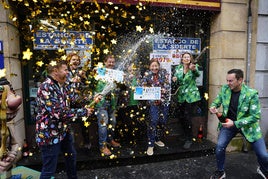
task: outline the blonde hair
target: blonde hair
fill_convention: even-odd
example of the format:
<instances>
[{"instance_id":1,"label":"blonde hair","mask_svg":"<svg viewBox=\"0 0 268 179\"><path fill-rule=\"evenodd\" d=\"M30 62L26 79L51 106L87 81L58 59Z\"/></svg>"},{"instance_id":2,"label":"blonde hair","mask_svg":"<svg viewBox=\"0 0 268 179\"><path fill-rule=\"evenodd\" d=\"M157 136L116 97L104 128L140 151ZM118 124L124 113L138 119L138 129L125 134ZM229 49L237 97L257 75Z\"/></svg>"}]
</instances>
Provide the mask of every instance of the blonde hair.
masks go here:
<instances>
[{"instance_id":1,"label":"blonde hair","mask_svg":"<svg viewBox=\"0 0 268 179\"><path fill-rule=\"evenodd\" d=\"M69 64L73 56L77 56L80 62L81 62L81 58L80 57L77 53L73 52L72 52L68 54L66 58L66 60L68 63Z\"/></svg>"},{"instance_id":2,"label":"blonde hair","mask_svg":"<svg viewBox=\"0 0 268 179\"><path fill-rule=\"evenodd\" d=\"M189 52L185 52L183 53L181 58L183 58L184 55L188 54L189 55L191 59L190 60L192 64L194 61L193 55Z\"/></svg>"}]
</instances>

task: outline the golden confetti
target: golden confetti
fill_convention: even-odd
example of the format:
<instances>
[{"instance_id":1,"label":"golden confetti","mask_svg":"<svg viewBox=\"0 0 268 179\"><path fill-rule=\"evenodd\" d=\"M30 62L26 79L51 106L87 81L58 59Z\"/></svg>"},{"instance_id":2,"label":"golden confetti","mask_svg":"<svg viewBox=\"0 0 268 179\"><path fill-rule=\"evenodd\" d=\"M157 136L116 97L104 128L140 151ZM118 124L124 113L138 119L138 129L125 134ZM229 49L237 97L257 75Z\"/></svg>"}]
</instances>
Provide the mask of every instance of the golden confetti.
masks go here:
<instances>
[{"instance_id":1,"label":"golden confetti","mask_svg":"<svg viewBox=\"0 0 268 179\"><path fill-rule=\"evenodd\" d=\"M44 61L37 61L36 64L37 66L42 67L44 63L42 62Z\"/></svg>"},{"instance_id":2,"label":"golden confetti","mask_svg":"<svg viewBox=\"0 0 268 179\"><path fill-rule=\"evenodd\" d=\"M84 126L86 127L90 126L90 123L86 121L85 123L84 121Z\"/></svg>"},{"instance_id":3,"label":"golden confetti","mask_svg":"<svg viewBox=\"0 0 268 179\"><path fill-rule=\"evenodd\" d=\"M110 154L110 159L112 159L116 158L116 157L113 153L111 156Z\"/></svg>"},{"instance_id":4,"label":"golden confetti","mask_svg":"<svg viewBox=\"0 0 268 179\"><path fill-rule=\"evenodd\" d=\"M114 39L112 39L111 42L113 44L117 44L117 41Z\"/></svg>"},{"instance_id":5,"label":"golden confetti","mask_svg":"<svg viewBox=\"0 0 268 179\"><path fill-rule=\"evenodd\" d=\"M85 117L84 115L82 118L82 122L83 120L85 122L87 119L86 115Z\"/></svg>"},{"instance_id":6,"label":"golden confetti","mask_svg":"<svg viewBox=\"0 0 268 179\"><path fill-rule=\"evenodd\" d=\"M146 16L145 19L145 21L150 21L151 19L151 17L150 16Z\"/></svg>"},{"instance_id":7,"label":"golden confetti","mask_svg":"<svg viewBox=\"0 0 268 179\"><path fill-rule=\"evenodd\" d=\"M101 62L98 62L97 67L99 68L103 68L104 66L105 65Z\"/></svg>"},{"instance_id":8,"label":"golden confetti","mask_svg":"<svg viewBox=\"0 0 268 179\"><path fill-rule=\"evenodd\" d=\"M109 52L109 50L108 49L104 49L103 52L104 54L108 54Z\"/></svg>"},{"instance_id":9,"label":"golden confetti","mask_svg":"<svg viewBox=\"0 0 268 179\"><path fill-rule=\"evenodd\" d=\"M67 55L65 55L61 56L62 61L63 60L66 60L67 59Z\"/></svg>"},{"instance_id":10,"label":"golden confetti","mask_svg":"<svg viewBox=\"0 0 268 179\"><path fill-rule=\"evenodd\" d=\"M85 26L86 25L90 25L90 22L88 21L84 21Z\"/></svg>"},{"instance_id":11,"label":"golden confetti","mask_svg":"<svg viewBox=\"0 0 268 179\"><path fill-rule=\"evenodd\" d=\"M0 69L0 78L7 76L6 75L6 69L4 68L5 69Z\"/></svg>"},{"instance_id":12,"label":"golden confetti","mask_svg":"<svg viewBox=\"0 0 268 179\"><path fill-rule=\"evenodd\" d=\"M103 15L102 15L99 17L101 18L99 19L104 21L105 20L105 16Z\"/></svg>"},{"instance_id":13,"label":"golden confetti","mask_svg":"<svg viewBox=\"0 0 268 179\"><path fill-rule=\"evenodd\" d=\"M121 17L126 18L127 18L127 12L125 10L122 15L121 16Z\"/></svg>"},{"instance_id":14,"label":"golden confetti","mask_svg":"<svg viewBox=\"0 0 268 179\"><path fill-rule=\"evenodd\" d=\"M204 93L204 97L207 101L209 98L208 93Z\"/></svg>"},{"instance_id":15,"label":"golden confetti","mask_svg":"<svg viewBox=\"0 0 268 179\"><path fill-rule=\"evenodd\" d=\"M33 53L31 52L29 48L27 48L27 50L23 52L23 59L25 59L30 60Z\"/></svg>"},{"instance_id":16,"label":"golden confetti","mask_svg":"<svg viewBox=\"0 0 268 179\"><path fill-rule=\"evenodd\" d=\"M2 1L5 9L9 9L10 7L6 2Z\"/></svg>"},{"instance_id":17,"label":"golden confetti","mask_svg":"<svg viewBox=\"0 0 268 179\"><path fill-rule=\"evenodd\" d=\"M136 31L141 32L143 31L141 30L143 30L141 26L136 26Z\"/></svg>"},{"instance_id":18,"label":"golden confetti","mask_svg":"<svg viewBox=\"0 0 268 179\"><path fill-rule=\"evenodd\" d=\"M153 34L154 32L154 30L151 26L149 29L149 32Z\"/></svg>"},{"instance_id":19,"label":"golden confetti","mask_svg":"<svg viewBox=\"0 0 268 179\"><path fill-rule=\"evenodd\" d=\"M49 63L52 67L53 66L57 65L57 62L56 61L52 61Z\"/></svg>"}]
</instances>

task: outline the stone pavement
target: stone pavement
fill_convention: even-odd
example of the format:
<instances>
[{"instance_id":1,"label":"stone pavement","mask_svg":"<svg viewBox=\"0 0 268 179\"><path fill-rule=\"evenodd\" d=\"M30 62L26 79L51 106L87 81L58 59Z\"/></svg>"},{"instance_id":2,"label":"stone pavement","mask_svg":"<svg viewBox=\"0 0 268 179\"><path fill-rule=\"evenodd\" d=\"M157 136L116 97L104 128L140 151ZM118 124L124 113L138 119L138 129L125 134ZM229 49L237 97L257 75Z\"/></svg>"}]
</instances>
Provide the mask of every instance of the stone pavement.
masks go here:
<instances>
[{"instance_id":1,"label":"stone pavement","mask_svg":"<svg viewBox=\"0 0 268 179\"><path fill-rule=\"evenodd\" d=\"M210 155L172 160L134 165L120 166L97 169L87 170L82 170L78 171L78 178L81 179L209 179L210 175L215 169L215 154L210 154ZM256 170L257 166L258 166L254 152L251 151L247 153L239 152L227 153L226 160L226 178L231 179L263 179L257 174ZM62 179L67 178L64 172L59 172L55 178Z\"/></svg>"},{"instance_id":2,"label":"stone pavement","mask_svg":"<svg viewBox=\"0 0 268 179\"><path fill-rule=\"evenodd\" d=\"M163 179L208 179L215 170L216 168L216 164L214 150L215 144L205 139L200 142L194 142L191 148L187 150L182 148L184 142L182 137L167 137L163 142L167 145L164 147L155 147L154 154L153 156L147 156L145 151L147 146L145 140L137 141L134 146L126 143L121 143L122 147L117 149L115 148L111 151L115 154L113 158L105 157L101 156L97 147L93 146L90 150L78 149L77 161L78 177L80 179ZM261 179L261 178L256 171L258 165L253 151L249 151L248 153L239 152L227 153L226 162L226 174L228 179ZM18 166L23 166L40 172L42 163L40 153L38 151L31 157L24 158L18 162ZM64 161L61 155L59 159L58 168L56 178L61 179L67 178L63 170L64 170Z\"/></svg>"}]
</instances>

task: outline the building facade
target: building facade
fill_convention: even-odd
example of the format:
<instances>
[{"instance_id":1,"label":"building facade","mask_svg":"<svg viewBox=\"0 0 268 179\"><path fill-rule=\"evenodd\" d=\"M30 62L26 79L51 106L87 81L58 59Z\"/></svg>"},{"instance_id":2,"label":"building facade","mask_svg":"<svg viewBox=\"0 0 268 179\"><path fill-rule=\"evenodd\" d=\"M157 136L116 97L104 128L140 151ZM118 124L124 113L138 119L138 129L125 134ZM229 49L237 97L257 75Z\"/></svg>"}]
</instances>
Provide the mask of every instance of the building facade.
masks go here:
<instances>
[{"instance_id":1,"label":"building facade","mask_svg":"<svg viewBox=\"0 0 268 179\"><path fill-rule=\"evenodd\" d=\"M210 104L218 92L222 84L226 84L226 73L229 69L236 68L241 68L245 73L245 83L259 91L262 108L262 118L261 125L267 142L267 134L268 124L267 120L268 112L268 50L267 46L268 42L268 32L267 28L268 20L268 2L265 0L223 0L214 2L217 4L210 4L212 9L205 12L213 11L211 15L206 16L206 20L209 25L209 29L207 38L203 45L209 46L209 50L207 56L205 72L207 81L206 84L208 88L203 91L208 93L209 98L206 104ZM24 75L28 73L24 63L29 60L23 58L23 54L26 50L25 45L23 48L20 39L22 29L18 22L18 15L20 10L9 1L5 0L0 3L0 39L3 43L4 48L3 53L7 79L11 82L16 92L24 98L24 104L16 117L13 121L16 127L17 135L22 146L24 139L33 140L34 125L28 125L29 118L28 114L31 109L29 109L29 98L24 91L29 89L29 83ZM217 129L218 121L214 115L210 115L206 109L203 109L207 118L207 139L216 142L218 133ZM197 6L194 5L192 1L186 1L186 4L180 4L181 8L196 10ZM235 143L230 145L230 150L239 150L240 145ZM238 136L234 141L241 141L241 137ZM191 25L191 19L186 23ZM208 5L204 6L208 8ZM192 23L196 23L194 20Z\"/></svg>"}]
</instances>

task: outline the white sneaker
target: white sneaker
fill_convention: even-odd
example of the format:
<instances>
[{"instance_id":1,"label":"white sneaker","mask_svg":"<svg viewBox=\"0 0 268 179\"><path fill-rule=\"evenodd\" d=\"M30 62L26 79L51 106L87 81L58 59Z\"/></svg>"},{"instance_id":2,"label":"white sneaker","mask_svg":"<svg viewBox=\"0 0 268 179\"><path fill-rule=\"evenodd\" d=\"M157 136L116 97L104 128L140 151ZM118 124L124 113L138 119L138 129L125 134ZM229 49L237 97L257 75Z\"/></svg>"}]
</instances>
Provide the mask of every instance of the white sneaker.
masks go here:
<instances>
[{"instance_id":1,"label":"white sneaker","mask_svg":"<svg viewBox=\"0 0 268 179\"><path fill-rule=\"evenodd\" d=\"M160 141L155 142L156 145L160 147L164 147L165 145L162 141L158 140Z\"/></svg>"},{"instance_id":2,"label":"white sneaker","mask_svg":"<svg viewBox=\"0 0 268 179\"><path fill-rule=\"evenodd\" d=\"M267 179L267 177L261 169L259 166L257 169L257 173L263 177L265 179Z\"/></svg>"},{"instance_id":3,"label":"white sneaker","mask_svg":"<svg viewBox=\"0 0 268 179\"><path fill-rule=\"evenodd\" d=\"M152 156L154 152L153 151L154 147L148 147L147 150L147 155Z\"/></svg>"}]
</instances>

